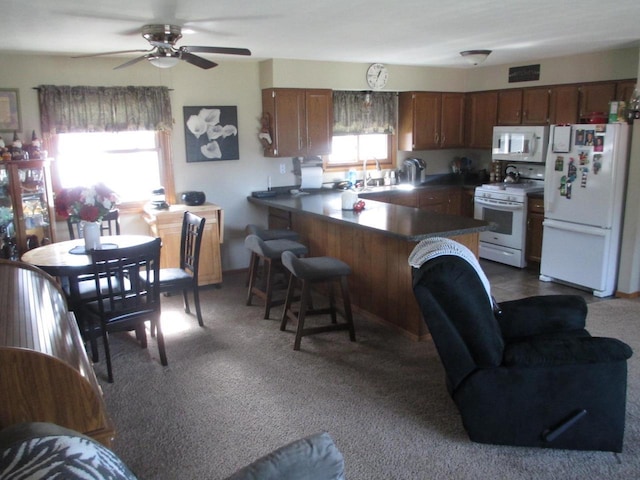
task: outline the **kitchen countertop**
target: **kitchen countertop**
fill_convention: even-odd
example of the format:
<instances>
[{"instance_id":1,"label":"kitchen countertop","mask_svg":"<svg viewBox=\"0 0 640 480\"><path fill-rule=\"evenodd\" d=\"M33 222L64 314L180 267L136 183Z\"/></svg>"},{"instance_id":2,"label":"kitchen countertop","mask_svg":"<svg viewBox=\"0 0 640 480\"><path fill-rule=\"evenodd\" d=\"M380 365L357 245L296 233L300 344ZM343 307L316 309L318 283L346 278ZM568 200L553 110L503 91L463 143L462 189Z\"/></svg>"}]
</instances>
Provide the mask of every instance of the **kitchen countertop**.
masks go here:
<instances>
[{"instance_id":1,"label":"kitchen countertop","mask_svg":"<svg viewBox=\"0 0 640 480\"><path fill-rule=\"evenodd\" d=\"M248 201L255 204L293 212L300 212L314 216L322 217L331 222L351 225L355 227L410 241L417 241L436 236L444 236L448 237L490 230L490 223L465 217L430 212L411 207L389 204L369 199L365 200L365 209L360 212L341 209L341 191L328 190L305 194L279 194L273 197L262 198L248 197ZM377 187L366 192L383 191L378 189L390 189L394 187Z\"/></svg>"}]
</instances>

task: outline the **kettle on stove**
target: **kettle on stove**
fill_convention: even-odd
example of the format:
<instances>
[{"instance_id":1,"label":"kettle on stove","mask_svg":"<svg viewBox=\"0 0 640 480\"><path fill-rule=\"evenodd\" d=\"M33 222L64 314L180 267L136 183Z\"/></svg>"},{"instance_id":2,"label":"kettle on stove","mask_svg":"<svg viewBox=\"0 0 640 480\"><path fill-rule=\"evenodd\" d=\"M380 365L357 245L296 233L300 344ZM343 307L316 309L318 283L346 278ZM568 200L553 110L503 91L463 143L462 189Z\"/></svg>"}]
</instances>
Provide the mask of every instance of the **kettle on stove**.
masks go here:
<instances>
[{"instance_id":1,"label":"kettle on stove","mask_svg":"<svg viewBox=\"0 0 640 480\"><path fill-rule=\"evenodd\" d=\"M518 169L515 165L508 165L505 170L505 175L504 182L507 183L518 183L520 179L520 175Z\"/></svg>"}]
</instances>

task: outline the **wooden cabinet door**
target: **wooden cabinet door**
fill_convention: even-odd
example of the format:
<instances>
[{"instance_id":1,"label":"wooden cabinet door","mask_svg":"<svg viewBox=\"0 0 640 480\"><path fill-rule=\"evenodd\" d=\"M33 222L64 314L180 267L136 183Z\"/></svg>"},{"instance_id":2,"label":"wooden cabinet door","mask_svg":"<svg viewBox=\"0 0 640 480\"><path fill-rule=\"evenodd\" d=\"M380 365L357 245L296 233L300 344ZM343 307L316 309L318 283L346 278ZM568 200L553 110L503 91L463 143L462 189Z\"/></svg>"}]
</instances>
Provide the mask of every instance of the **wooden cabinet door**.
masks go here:
<instances>
[{"instance_id":1,"label":"wooden cabinet door","mask_svg":"<svg viewBox=\"0 0 640 480\"><path fill-rule=\"evenodd\" d=\"M572 85L552 87L550 90L550 101L549 110L550 124L573 124L578 122L579 98L579 90L577 86Z\"/></svg>"},{"instance_id":2,"label":"wooden cabinet door","mask_svg":"<svg viewBox=\"0 0 640 480\"><path fill-rule=\"evenodd\" d=\"M579 121L584 121L591 112L602 112L608 115L609 109L609 102L615 100L616 86L615 82L605 82L586 85L581 85L580 91Z\"/></svg>"},{"instance_id":3,"label":"wooden cabinet door","mask_svg":"<svg viewBox=\"0 0 640 480\"><path fill-rule=\"evenodd\" d=\"M424 150L438 148L440 120L441 98L441 93L419 92L401 92L399 96L398 149L405 151Z\"/></svg>"},{"instance_id":4,"label":"wooden cabinet door","mask_svg":"<svg viewBox=\"0 0 640 480\"><path fill-rule=\"evenodd\" d=\"M331 153L333 129L333 113L332 94L331 90L307 90L305 102L306 116L306 144L304 148L306 151L306 155L323 155Z\"/></svg>"},{"instance_id":5,"label":"wooden cabinet door","mask_svg":"<svg viewBox=\"0 0 640 480\"><path fill-rule=\"evenodd\" d=\"M280 157L284 157L303 156L306 145L303 145L303 137L306 136L306 122L305 91L302 89L271 89L269 94L271 97L269 108L263 108L264 111L270 111L272 124L273 156Z\"/></svg>"},{"instance_id":6,"label":"wooden cabinet door","mask_svg":"<svg viewBox=\"0 0 640 480\"><path fill-rule=\"evenodd\" d=\"M541 260L543 231L544 209L544 202L542 198L530 198L529 201L527 221L526 246L525 253L527 261L540 262Z\"/></svg>"},{"instance_id":7,"label":"wooden cabinet door","mask_svg":"<svg viewBox=\"0 0 640 480\"><path fill-rule=\"evenodd\" d=\"M464 118L465 95L461 93L443 93L441 96L441 117L440 140L440 147L445 148L464 147Z\"/></svg>"},{"instance_id":8,"label":"wooden cabinet door","mask_svg":"<svg viewBox=\"0 0 640 480\"><path fill-rule=\"evenodd\" d=\"M452 215L461 215L461 189L458 187L453 187L448 190L448 204L446 213Z\"/></svg>"},{"instance_id":9,"label":"wooden cabinet door","mask_svg":"<svg viewBox=\"0 0 640 480\"><path fill-rule=\"evenodd\" d=\"M447 213L449 206L449 189L432 189L428 188L426 189L418 190L417 199L417 205L420 209L432 212L441 213Z\"/></svg>"},{"instance_id":10,"label":"wooden cabinet door","mask_svg":"<svg viewBox=\"0 0 640 480\"><path fill-rule=\"evenodd\" d=\"M486 148L490 149L492 146L493 126L496 125L497 117L498 93L494 91L492 92L482 92L472 93L466 96L466 110L465 114L467 119L465 129L466 141L466 145L471 148Z\"/></svg>"},{"instance_id":11,"label":"wooden cabinet door","mask_svg":"<svg viewBox=\"0 0 640 480\"><path fill-rule=\"evenodd\" d=\"M439 147L441 99L441 94L437 93L418 92L414 94L413 137L413 150L423 150L436 148Z\"/></svg>"},{"instance_id":12,"label":"wooden cabinet door","mask_svg":"<svg viewBox=\"0 0 640 480\"><path fill-rule=\"evenodd\" d=\"M630 80L618 81L616 84L616 93L615 100L620 101L624 101L628 104L633 94L637 81L634 79Z\"/></svg>"},{"instance_id":13,"label":"wooden cabinet door","mask_svg":"<svg viewBox=\"0 0 640 480\"><path fill-rule=\"evenodd\" d=\"M522 99L523 93L521 89L511 89L498 92L498 125L518 125L522 123L522 116L521 112L522 106Z\"/></svg>"},{"instance_id":14,"label":"wooden cabinet door","mask_svg":"<svg viewBox=\"0 0 640 480\"><path fill-rule=\"evenodd\" d=\"M547 125L549 121L549 88L528 88L523 90L522 103L522 124L529 125Z\"/></svg>"},{"instance_id":15,"label":"wooden cabinet door","mask_svg":"<svg viewBox=\"0 0 640 480\"><path fill-rule=\"evenodd\" d=\"M470 188L461 188L460 201L461 201L460 208L460 215L469 218L474 218L474 189Z\"/></svg>"}]
</instances>

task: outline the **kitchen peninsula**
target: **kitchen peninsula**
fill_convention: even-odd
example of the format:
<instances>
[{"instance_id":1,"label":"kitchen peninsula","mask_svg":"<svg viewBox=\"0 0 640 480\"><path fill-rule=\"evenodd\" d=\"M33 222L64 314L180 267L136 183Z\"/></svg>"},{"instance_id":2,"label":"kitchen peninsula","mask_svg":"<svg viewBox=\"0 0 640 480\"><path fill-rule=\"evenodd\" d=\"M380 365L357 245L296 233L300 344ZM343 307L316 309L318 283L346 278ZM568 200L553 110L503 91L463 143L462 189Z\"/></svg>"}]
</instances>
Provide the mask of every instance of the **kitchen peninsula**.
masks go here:
<instances>
[{"instance_id":1,"label":"kitchen peninsula","mask_svg":"<svg viewBox=\"0 0 640 480\"><path fill-rule=\"evenodd\" d=\"M419 241L430 237L439 236L452 238L467 246L477 255L479 233L490 228L488 223L470 218L429 212L415 208L395 205L367 199L364 211L342 210L341 194L333 189L305 195L280 194L274 197L260 198L248 197L249 202L268 208L269 228L290 228L300 234L300 241L309 248L309 256L330 256L341 259L350 265L353 272L348 281L352 303L361 311L371 315L373 319L382 319L413 339L420 340L429 336L412 292L411 271L408 261L409 255Z\"/></svg>"}]
</instances>

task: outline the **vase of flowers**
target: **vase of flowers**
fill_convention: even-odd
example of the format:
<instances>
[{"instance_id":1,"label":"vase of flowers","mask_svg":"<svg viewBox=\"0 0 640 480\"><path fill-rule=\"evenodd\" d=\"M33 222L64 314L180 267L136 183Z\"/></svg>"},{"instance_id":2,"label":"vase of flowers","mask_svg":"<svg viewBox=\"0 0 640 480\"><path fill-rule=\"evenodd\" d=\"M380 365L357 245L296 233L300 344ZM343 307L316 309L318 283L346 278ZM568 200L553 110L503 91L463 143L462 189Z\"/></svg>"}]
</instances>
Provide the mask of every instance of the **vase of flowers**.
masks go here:
<instances>
[{"instance_id":1,"label":"vase of flowers","mask_svg":"<svg viewBox=\"0 0 640 480\"><path fill-rule=\"evenodd\" d=\"M86 250L100 249L100 230L102 218L118 204L118 198L115 192L101 183L100 183L90 187L76 187L62 190L55 195L55 207L57 215L65 219L70 219L75 222L81 222L83 235Z\"/></svg>"}]
</instances>

